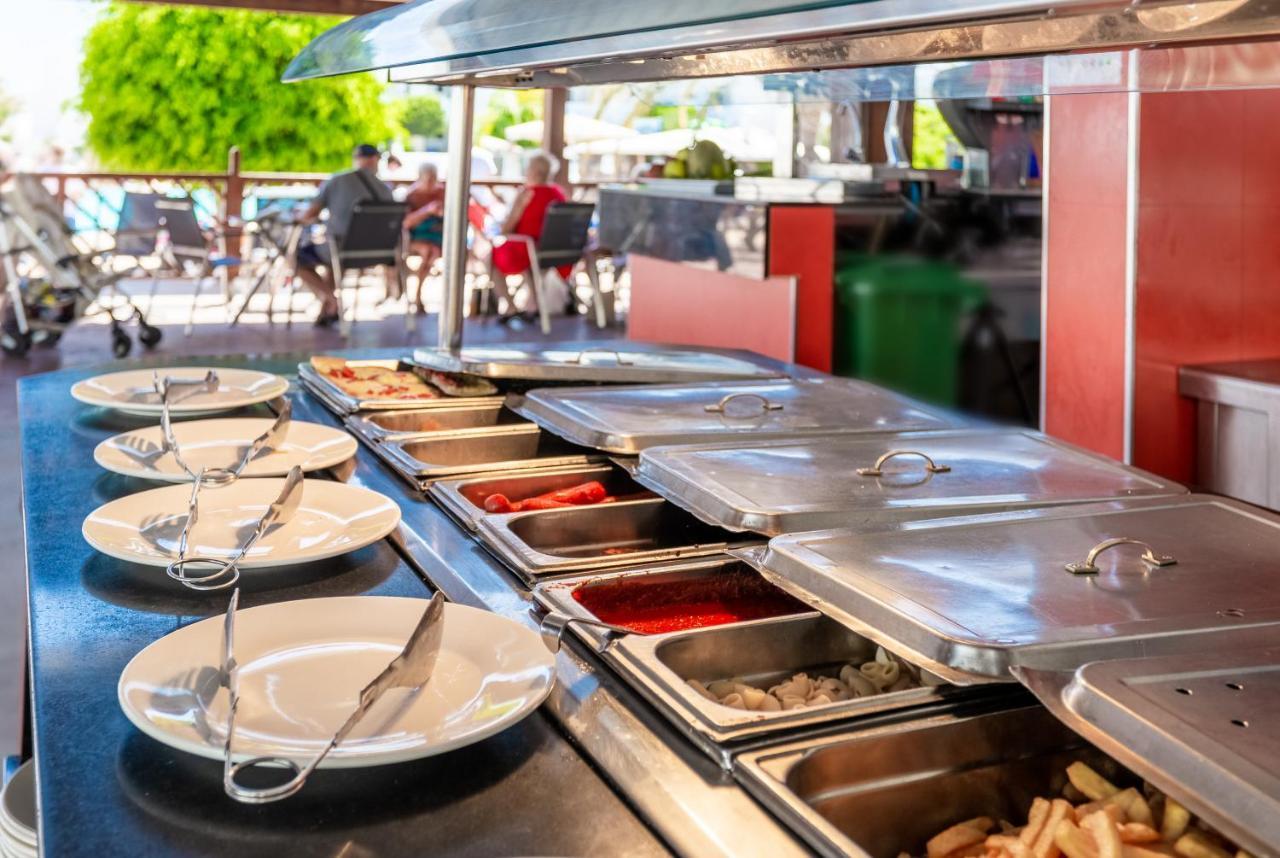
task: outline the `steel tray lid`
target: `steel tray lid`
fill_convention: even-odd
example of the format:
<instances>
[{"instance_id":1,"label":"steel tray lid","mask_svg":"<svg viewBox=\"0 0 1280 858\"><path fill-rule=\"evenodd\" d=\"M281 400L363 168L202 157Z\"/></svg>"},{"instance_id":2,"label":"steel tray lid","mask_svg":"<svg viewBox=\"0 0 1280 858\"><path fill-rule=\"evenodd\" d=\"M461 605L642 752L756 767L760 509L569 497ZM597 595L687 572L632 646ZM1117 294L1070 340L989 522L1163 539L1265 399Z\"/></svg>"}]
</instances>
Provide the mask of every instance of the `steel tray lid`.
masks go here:
<instances>
[{"instance_id":1,"label":"steel tray lid","mask_svg":"<svg viewBox=\"0 0 1280 858\"><path fill-rule=\"evenodd\" d=\"M782 377L784 373L773 362L748 360L746 352L739 356L728 354L626 342L622 343L568 343L560 345L521 344L467 347L459 354L425 348L415 349L412 362L433 370L475 375L490 378L533 381L649 383Z\"/></svg>"},{"instance_id":2,"label":"steel tray lid","mask_svg":"<svg viewBox=\"0 0 1280 858\"><path fill-rule=\"evenodd\" d=\"M1183 487L1029 430L966 429L876 436L823 436L758 443L746 447L739 442L653 448L642 451L634 475L639 481L708 522L730 529L774 535L952 514L994 512L1048 505L1092 502L1124 497L1183 494Z\"/></svg>"},{"instance_id":3,"label":"steel tray lid","mask_svg":"<svg viewBox=\"0 0 1280 858\"><path fill-rule=\"evenodd\" d=\"M1094 744L1159 787L1239 845L1257 855L1274 855L1280 840L1280 700L1280 636L1271 628L1242 630L1220 650L1196 654L1093 662L1072 671L1057 672L1015 668L1017 675L1058 718Z\"/></svg>"},{"instance_id":4,"label":"steel tray lid","mask_svg":"<svg viewBox=\"0 0 1280 858\"><path fill-rule=\"evenodd\" d=\"M1104 503L907 523L879 532L830 531L774 538L758 564L767 578L882 645L958 684L1010 680L1012 669L1071 670L1087 662L1207 651L1242 628L1280 627L1280 516L1215 496L1187 495L1161 499L1123 499Z\"/></svg>"},{"instance_id":5,"label":"steel tray lid","mask_svg":"<svg viewBox=\"0 0 1280 858\"><path fill-rule=\"evenodd\" d=\"M710 384L681 384L619 387L561 388L535 390L509 405L523 416L576 443L619 454L634 455L647 448L662 445L698 443L732 438L750 442L803 436L953 428L959 421L875 385L850 379L820 378Z\"/></svg>"}]
</instances>

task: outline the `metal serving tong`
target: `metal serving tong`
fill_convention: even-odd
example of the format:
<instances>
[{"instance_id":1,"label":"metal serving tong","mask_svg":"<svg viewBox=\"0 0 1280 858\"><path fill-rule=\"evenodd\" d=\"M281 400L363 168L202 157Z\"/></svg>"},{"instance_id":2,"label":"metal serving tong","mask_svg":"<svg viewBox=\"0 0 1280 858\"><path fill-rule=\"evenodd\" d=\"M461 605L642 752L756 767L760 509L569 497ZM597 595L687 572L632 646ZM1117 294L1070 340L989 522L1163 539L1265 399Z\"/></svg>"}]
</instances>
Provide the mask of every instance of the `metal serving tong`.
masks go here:
<instances>
[{"instance_id":1,"label":"metal serving tong","mask_svg":"<svg viewBox=\"0 0 1280 858\"><path fill-rule=\"evenodd\" d=\"M239 565L258 540L273 526L285 524L293 515L302 501L303 471L296 464L286 477L283 488L275 501L271 503L238 553L229 560L213 557L187 556L191 533L198 518L199 495L206 471L202 470L192 485L187 518L179 539L179 556L165 568L167 575L193 590L211 590L224 589L236 583L240 575Z\"/></svg>"},{"instance_id":2,"label":"metal serving tong","mask_svg":"<svg viewBox=\"0 0 1280 858\"><path fill-rule=\"evenodd\" d=\"M204 484L216 488L236 482L250 462L280 446L289 433L289 425L293 419L293 404L284 397L277 397L268 405L275 413L275 422L250 444L237 464L230 467L208 467L197 474L183 457L173 432L173 418L169 411L169 406L186 398L183 394L173 397L173 379L155 379L160 391L160 435L164 445L163 452L172 453L180 468L198 484ZM207 391L210 383L218 390L218 375L210 371L196 392Z\"/></svg>"},{"instance_id":3,"label":"metal serving tong","mask_svg":"<svg viewBox=\"0 0 1280 858\"><path fill-rule=\"evenodd\" d=\"M542 617L539 624L539 634L545 646L554 654L560 651L564 634L571 625L581 625L599 629L606 633L605 648L614 636L623 635L638 634L630 629L591 619L576 617L557 611L551 611Z\"/></svg>"},{"instance_id":4,"label":"metal serving tong","mask_svg":"<svg viewBox=\"0 0 1280 858\"><path fill-rule=\"evenodd\" d=\"M321 751L304 766L288 758L259 756L233 764L232 753L238 698L237 666L234 657L234 621L239 592L237 588L232 595L223 627L222 665L219 675L220 685L228 690L230 697L224 756L223 784L226 794L237 801L249 804L263 804L288 798L300 791L312 773L335 747L344 740L355 726L387 691L396 688L416 690L427 684L433 673L442 644L444 628L443 618L444 596L439 590L428 602L421 618L402 650L360 693L357 707ZM258 788L246 786L236 781L241 772L260 766L286 769L294 773L287 782L275 786Z\"/></svg>"},{"instance_id":5,"label":"metal serving tong","mask_svg":"<svg viewBox=\"0 0 1280 858\"><path fill-rule=\"evenodd\" d=\"M158 371L153 371L152 378L152 389L160 398L162 403L171 404L176 404L201 393L212 393L218 390L220 382L216 371L210 370L201 378L183 378L168 376L160 376ZM175 397L171 393L178 388L186 389Z\"/></svg>"}]
</instances>

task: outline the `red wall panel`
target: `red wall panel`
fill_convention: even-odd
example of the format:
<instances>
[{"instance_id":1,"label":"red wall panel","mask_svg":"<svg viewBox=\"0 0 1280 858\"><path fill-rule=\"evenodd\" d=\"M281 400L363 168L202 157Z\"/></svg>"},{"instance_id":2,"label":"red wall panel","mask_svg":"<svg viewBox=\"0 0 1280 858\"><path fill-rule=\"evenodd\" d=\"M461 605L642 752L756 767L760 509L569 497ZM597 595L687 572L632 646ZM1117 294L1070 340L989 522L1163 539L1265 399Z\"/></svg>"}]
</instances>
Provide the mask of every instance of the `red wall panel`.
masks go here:
<instances>
[{"instance_id":1,"label":"red wall panel","mask_svg":"<svg viewBox=\"0 0 1280 858\"><path fill-rule=\"evenodd\" d=\"M792 281L788 278L769 278L763 281L634 254L628 259L632 279L630 313L627 326L628 338L643 341L728 348L746 348L779 360L793 361L795 322Z\"/></svg>"},{"instance_id":2,"label":"red wall panel","mask_svg":"<svg viewBox=\"0 0 1280 858\"><path fill-rule=\"evenodd\" d=\"M1107 455L1122 457L1124 436L1126 203L1128 96L1123 94L1061 96L1052 101L1047 163L1049 184L1046 248L1045 414L1044 431Z\"/></svg>"},{"instance_id":3,"label":"red wall panel","mask_svg":"<svg viewBox=\"0 0 1280 858\"><path fill-rule=\"evenodd\" d=\"M1280 211L1275 203L1280 187L1280 167L1273 156L1280 144L1280 92L1257 91L1143 95L1141 105L1135 352L1137 367L1134 418L1134 464L1180 481L1194 479L1195 435L1194 405L1177 394L1177 370L1180 365L1280 355L1280 292L1277 276L1280 254L1275 236L1280 224Z\"/></svg>"},{"instance_id":4,"label":"red wall panel","mask_svg":"<svg viewBox=\"0 0 1280 858\"><path fill-rule=\"evenodd\" d=\"M827 206L772 206L769 211L770 224L768 271L769 276L793 276L797 279L795 358L797 363L826 372L832 371L834 327L834 265L835 227L834 208Z\"/></svg>"}]
</instances>

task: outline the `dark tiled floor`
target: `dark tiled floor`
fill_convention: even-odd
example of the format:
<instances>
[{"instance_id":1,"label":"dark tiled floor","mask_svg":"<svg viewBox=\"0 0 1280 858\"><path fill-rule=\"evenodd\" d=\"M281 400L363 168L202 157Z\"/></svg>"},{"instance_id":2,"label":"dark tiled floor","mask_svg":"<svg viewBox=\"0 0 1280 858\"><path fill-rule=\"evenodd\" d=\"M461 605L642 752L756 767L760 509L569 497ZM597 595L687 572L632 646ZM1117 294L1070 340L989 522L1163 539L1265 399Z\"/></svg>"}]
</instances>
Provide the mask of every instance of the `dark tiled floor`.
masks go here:
<instances>
[{"instance_id":1,"label":"dark tiled floor","mask_svg":"<svg viewBox=\"0 0 1280 858\"><path fill-rule=\"evenodd\" d=\"M25 359L0 358L0 478L8 489L0 493L0 520L11 523L0 531L0 631L0 754L16 753L19 735L26 615L24 548L22 537L20 500L17 489L20 477L18 425L15 394L17 380L26 375L66 368L99 364L113 360L107 327L88 323L70 330L56 348L33 350ZM335 330L319 330L302 321L292 325L243 324L230 330L223 324L197 325L190 337L184 337L180 326L164 326L164 338L155 355L175 357L224 354L265 354L279 352L430 345L436 341L436 318L432 316L420 318L416 332L406 332L400 318L358 322L345 343ZM541 337L535 327L508 328L489 322L467 323L465 342L537 341ZM551 339L564 341L616 337L617 331L599 331L579 317L555 319ZM78 532L79 522L68 522L69 531Z\"/></svg>"}]
</instances>

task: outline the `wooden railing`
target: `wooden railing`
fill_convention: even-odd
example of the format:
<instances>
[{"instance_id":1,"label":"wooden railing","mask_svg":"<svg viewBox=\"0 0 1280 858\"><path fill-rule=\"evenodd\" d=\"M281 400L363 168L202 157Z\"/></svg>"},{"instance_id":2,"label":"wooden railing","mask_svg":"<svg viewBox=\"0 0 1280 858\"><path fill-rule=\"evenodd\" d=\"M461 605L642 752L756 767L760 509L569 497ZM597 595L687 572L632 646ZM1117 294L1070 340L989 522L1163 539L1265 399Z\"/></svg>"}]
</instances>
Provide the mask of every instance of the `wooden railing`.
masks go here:
<instances>
[{"instance_id":1,"label":"wooden railing","mask_svg":"<svg viewBox=\"0 0 1280 858\"><path fill-rule=\"evenodd\" d=\"M223 252L233 255L239 244L246 201L255 197L258 189L275 186L319 186L329 174L313 173L242 171L239 149L234 147L229 151L227 172L179 172L39 171L32 174L43 180L65 211L103 227L98 220L103 208L112 209L105 193L108 189L145 191L170 196L176 191L192 198L203 220L217 226L223 241ZM472 187L489 189L504 205L509 204L522 184L520 180L504 178L472 178ZM578 199L594 190L600 182L575 183L570 189L571 195ZM398 187L412 184L408 179L390 179L390 184ZM212 197L212 205L200 201Z\"/></svg>"}]
</instances>

